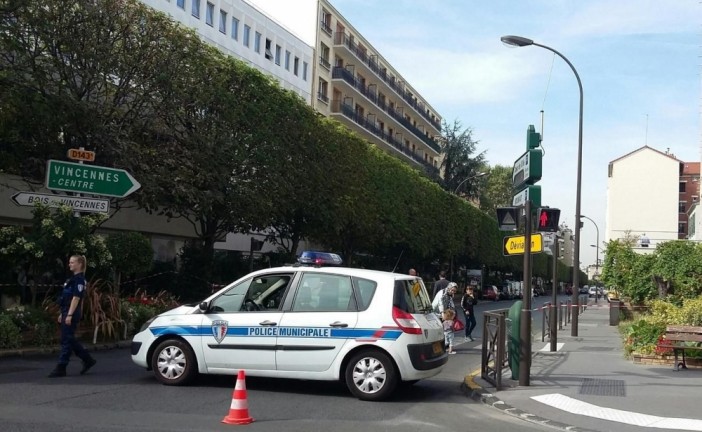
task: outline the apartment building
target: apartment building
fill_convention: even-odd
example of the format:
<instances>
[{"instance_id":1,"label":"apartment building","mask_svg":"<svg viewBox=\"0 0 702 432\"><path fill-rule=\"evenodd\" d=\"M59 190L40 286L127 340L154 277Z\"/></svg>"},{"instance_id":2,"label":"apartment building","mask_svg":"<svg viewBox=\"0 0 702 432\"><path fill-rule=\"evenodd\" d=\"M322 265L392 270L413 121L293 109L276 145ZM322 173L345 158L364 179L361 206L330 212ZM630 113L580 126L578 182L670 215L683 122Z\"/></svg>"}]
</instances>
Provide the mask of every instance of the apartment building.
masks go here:
<instances>
[{"instance_id":1,"label":"apartment building","mask_svg":"<svg viewBox=\"0 0 702 432\"><path fill-rule=\"evenodd\" d=\"M144 4L169 15L172 19L194 29L204 41L216 47L226 54L231 55L247 63L252 67L277 78L283 88L294 91L302 97L308 104L312 103L313 76L312 72L313 48L284 27L244 0L141 0Z\"/></svg>"},{"instance_id":2,"label":"apartment building","mask_svg":"<svg viewBox=\"0 0 702 432\"><path fill-rule=\"evenodd\" d=\"M440 147L436 137L440 137L441 118L437 112L344 17L326 0L317 0L316 58L313 67L315 83L313 105L318 112L336 119L347 126L361 136L387 152L413 165L423 169L428 175L438 175L440 163Z\"/></svg>"},{"instance_id":3,"label":"apartment building","mask_svg":"<svg viewBox=\"0 0 702 432\"><path fill-rule=\"evenodd\" d=\"M605 241L628 238L637 241L633 249L640 253L651 253L659 243L686 237L688 233L687 213L691 204L696 203L699 196L699 163L682 162L667 150L663 152L650 147L644 146L610 162L608 166L608 178Z\"/></svg>"}]
</instances>

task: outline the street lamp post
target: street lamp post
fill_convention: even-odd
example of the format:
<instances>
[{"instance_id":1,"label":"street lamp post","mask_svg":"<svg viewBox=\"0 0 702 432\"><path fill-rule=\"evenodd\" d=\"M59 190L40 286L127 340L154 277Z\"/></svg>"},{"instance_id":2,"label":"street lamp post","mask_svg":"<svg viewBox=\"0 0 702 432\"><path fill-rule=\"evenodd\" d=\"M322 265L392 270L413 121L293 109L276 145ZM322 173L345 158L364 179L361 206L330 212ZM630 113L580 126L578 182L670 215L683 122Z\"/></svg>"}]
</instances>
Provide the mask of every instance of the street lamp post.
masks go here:
<instances>
[{"instance_id":1,"label":"street lamp post","mask_svg":"<svg viewBox=\"0 0 702 432\"><path fill-rule=\"evenodd\" d=\"M595 274L598 275L599 273L599 229L597 224L592 219L587 216L581 214L581 218L584 218L589 220L595 226L597 235L596 236L596 270ZM596 304L598 301L599 293L599 289L597 286L597 282L596 285L596 289L595 300Z\"/></svg>"},{"instance_id":2,"label":"street lamp post","mask_svg":"<svg viewBox=\"0 0 702 432\"><path fill-rule=\"evenodd\" d=\"M501 41L506 44L519 47L527 46L531 45L541 47L552 52L557 55L565 61L571 69L575 75L579 89L580 102L579 103L579 122L578 143L577 166L576 197L575 219L576 223L575 232L573 260L573 283L572 306L572 317L571 336L578 336L579 284L580 232L581 191L582 163L582 141L583 119L583 90L580 78L576 70L570 61L559 52L552 48L535 42L530 39L518 36L509 35L501 37Z\"/></svg>"},{"instance_id":3,"label":"street lamp post","mask_svg":"<svg viewBox=\"0 0 702 432\"><path fill-rule=\"evenodd\" d=\"M458 191L462 185L468 181L469 180L481 177L487 175L487 173L485 172L481 172L479 173L478 173L465 179L459 183L454 192L454 195L457 195Z\"/></svg>"}]
</instances>

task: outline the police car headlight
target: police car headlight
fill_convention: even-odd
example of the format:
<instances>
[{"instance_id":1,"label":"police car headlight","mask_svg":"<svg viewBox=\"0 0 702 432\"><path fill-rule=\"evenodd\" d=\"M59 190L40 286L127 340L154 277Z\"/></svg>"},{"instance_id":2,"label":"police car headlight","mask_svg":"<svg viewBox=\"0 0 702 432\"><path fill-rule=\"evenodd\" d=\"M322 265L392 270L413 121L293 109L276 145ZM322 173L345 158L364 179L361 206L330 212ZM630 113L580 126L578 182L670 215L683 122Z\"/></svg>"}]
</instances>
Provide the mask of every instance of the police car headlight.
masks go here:
<instances>
[{"instance_id":1,"label":"police car headlight","mask_svg":"<svg viewBox=\"0 0 702 432\"><path fill-rule=\"evenodd\" d=\"M150 325L157 317L155 316L148 320L141 326L140 331L141 332L147 329Z\"/></svg>"}]
</instances>

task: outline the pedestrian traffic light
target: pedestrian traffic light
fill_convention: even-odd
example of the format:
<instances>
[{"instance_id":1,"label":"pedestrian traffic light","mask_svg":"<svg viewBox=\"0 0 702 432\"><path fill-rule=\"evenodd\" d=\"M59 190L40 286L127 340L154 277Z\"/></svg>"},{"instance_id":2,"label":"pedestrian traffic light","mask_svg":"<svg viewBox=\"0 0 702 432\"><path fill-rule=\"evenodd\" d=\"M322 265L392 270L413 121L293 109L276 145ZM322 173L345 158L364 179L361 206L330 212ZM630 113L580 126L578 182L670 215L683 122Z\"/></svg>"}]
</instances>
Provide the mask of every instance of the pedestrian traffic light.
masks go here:
<instances>
[{"instance_id":1,"label":"pedestrian traffic light","mask_svg":"<svg viewBox=\"0 0 702 432\"><path fill-rule=\"evenodd\" d=\"M558 227L560 214L560 209L544 207L538 209L537 214L537 230L544 232L554 232L558 231Z\"/></svg>"}]
</instances>

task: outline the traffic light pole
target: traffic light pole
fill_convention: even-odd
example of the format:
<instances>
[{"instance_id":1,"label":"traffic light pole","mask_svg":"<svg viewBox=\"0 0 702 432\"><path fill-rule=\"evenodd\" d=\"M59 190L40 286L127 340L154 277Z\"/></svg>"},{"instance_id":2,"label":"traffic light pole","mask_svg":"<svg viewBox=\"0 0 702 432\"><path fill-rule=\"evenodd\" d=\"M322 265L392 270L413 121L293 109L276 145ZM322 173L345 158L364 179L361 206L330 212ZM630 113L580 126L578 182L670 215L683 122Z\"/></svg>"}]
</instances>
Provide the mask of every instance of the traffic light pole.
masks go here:
<instances>
[{"instance_id":1,"label":"traffic light pole","mask_svg":"<svg viewBox=\"0 0 702 432\"><path fill-rule=\"evenodd\" d=\"M559 245L557 233L555 234L552 249L552 258L553 262L552 269L552 300L551 309L549 314L550 320L550 352L557 352L557 318L559 309L560 309L557 303L557 288L558 284L557 279L557 269Z\"/></svg>"},{"instance_id":2,"label":"traffic light pole","mask_svg":"<svg viewBox=\"0 0 702 432\"><path fill-rule=\"evenodd\" d=\"M525 242L523 266L523 289L522 293L523 300L521 313L520 340L519 383L520 386L530 386L531 340L531 299L532 295L531 284L531 238L532 228L531 205L531 200L527 199L524 206L524 221L525 231L524 236Z\"/></svg>"}]
</instances>

